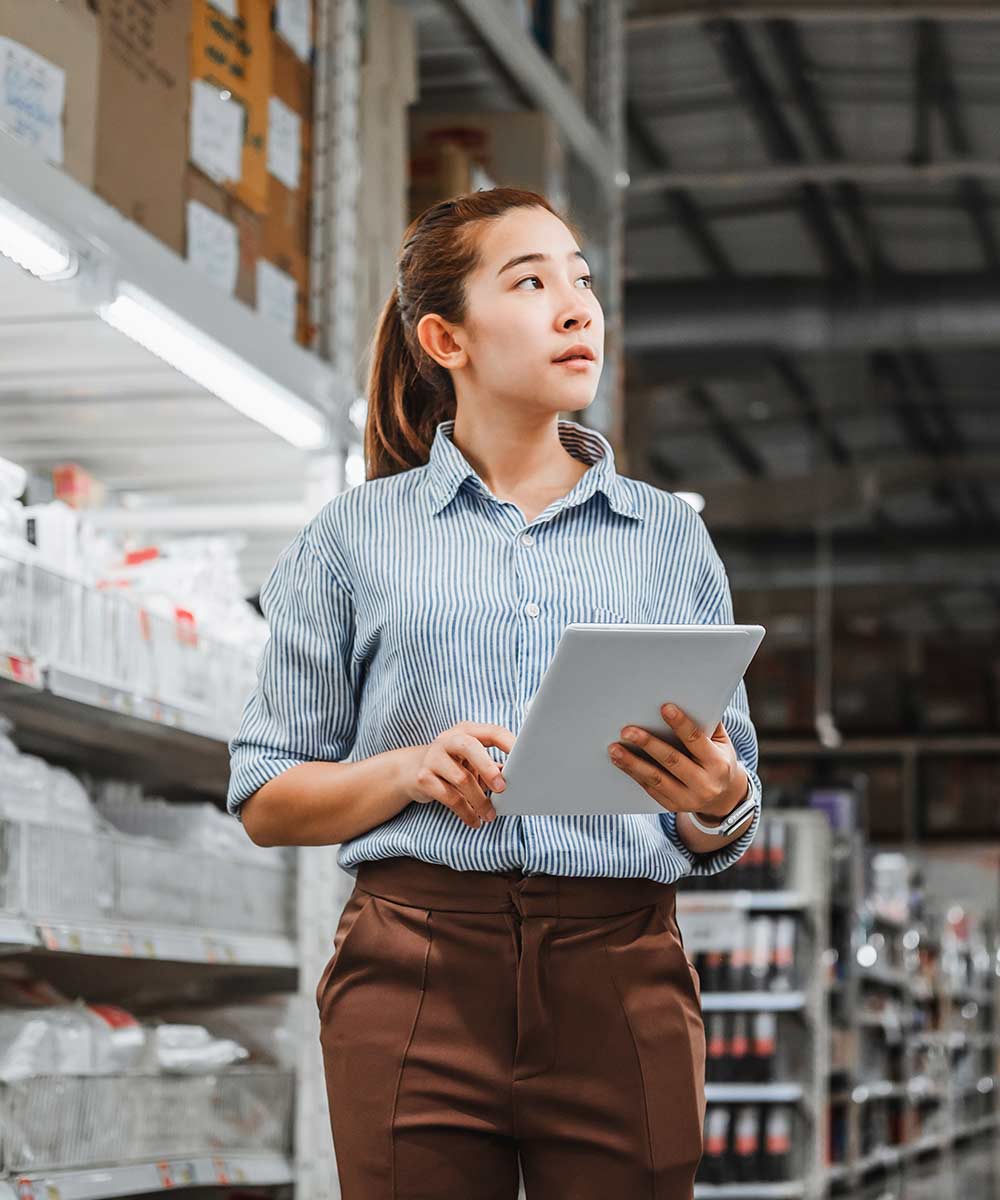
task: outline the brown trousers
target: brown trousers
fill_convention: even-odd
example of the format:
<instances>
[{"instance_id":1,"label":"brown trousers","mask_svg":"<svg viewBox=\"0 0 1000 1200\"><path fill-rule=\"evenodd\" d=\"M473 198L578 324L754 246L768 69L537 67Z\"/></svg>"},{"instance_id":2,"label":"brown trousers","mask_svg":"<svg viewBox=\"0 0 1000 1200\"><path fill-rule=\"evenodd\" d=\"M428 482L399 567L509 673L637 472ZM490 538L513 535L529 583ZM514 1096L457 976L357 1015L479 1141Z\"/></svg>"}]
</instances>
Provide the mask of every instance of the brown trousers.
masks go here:
<instances>
[{"instance_id":1,"label":"brown trousers","mask_svg":"<svg viewBox=\"0 0 1000 1200\"><path fill-rule=\"evenodd\" d=\"M705 1041L698 976L686 955L675 918L675 887L647 879L529 875L519 872L460 871L407 856L362 863L334 937L334 951L316 989L331 1125L343 1200L517 1200L519 1156L527 1200L690 1200L703 1146Z\"/></svg>"}]
</instances>

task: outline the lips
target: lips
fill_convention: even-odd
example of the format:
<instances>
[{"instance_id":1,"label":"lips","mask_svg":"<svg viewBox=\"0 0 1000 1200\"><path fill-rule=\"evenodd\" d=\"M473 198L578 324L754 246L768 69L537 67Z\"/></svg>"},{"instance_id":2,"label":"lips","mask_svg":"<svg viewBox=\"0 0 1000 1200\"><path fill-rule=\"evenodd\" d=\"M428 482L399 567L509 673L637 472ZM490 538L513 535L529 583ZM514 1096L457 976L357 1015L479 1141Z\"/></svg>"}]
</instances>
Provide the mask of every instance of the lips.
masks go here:
<instances>
[{"instance_id":1,"label":"lips","mask_svg":"<svg viewBox=\"0 0 1000 1200\"><path fill-rule=\"evenodd\" d=\"M559 363L575 360L582 360L591 362L596 360L596 356L594 352L589 346L578 344L567 349L563 354L553 361Z\"/></svg>"}]
</instances>

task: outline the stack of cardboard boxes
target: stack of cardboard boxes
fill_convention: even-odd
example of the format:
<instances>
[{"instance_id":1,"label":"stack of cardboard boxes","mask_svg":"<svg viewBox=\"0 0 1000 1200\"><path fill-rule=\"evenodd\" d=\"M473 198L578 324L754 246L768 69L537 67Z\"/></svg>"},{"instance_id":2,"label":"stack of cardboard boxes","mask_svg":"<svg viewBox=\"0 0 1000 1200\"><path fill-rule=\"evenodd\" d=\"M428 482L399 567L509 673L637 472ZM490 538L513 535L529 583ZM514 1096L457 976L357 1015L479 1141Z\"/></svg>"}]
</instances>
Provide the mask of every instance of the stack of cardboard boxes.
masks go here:
<instances>
[{"instance_id":1,"label":"stack of cardboard boxes","mask_svg":"<svg viewBox=\"0 0 1000 1200\"><path fill-rule=\"evenodd\" d=\"M310 169L313 86L313 0L0 0L0 128L21 138L203 272L212 285L262 312L303 344L309 344L308 301Z\"/></svg>"}]
</instances>

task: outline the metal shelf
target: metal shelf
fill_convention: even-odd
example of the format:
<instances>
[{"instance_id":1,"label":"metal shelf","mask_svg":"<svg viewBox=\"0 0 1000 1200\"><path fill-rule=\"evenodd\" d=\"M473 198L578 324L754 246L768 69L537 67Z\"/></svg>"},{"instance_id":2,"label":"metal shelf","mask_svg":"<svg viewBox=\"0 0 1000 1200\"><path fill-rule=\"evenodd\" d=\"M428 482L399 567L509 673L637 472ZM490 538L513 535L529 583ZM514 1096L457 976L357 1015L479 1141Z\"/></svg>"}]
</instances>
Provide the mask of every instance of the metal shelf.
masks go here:
<instances>
[{"instance_id":1,"label":"metal shelf","mask_svg":"<svg viewBox=\"0 0 1000 1200\"><path fill-rule=\"evenodd\" d=\"M798 1200L805 1195L805 1186L801 1180L785 1182L737 1183L721 1185L697 1184L694 1191L695 1200Z\"/></svg>"},{"instance_id":2,"label":"metal shelf","mask_svg":"<svg viewBox=\"0 0 1000 1200\"><path fill-rule=\"evenodd\" d=\"M533 107L547 113L558 126L567 144L590 171L599 190L612 198L621 187L616 175L625 165L617 162L612 145L595 123L590 119L554 64L529 34L519 27L506 7L495 0L448 0L449 6L459 15L481 43L493 62L498 64L517 92L528 100Z\"/></svg>"},{"instance_id":3,"label":"metal shelf","mask_svg":"<svg viewBox=\"0 0 1000 1200\"><path fill-rule=\"evenodd\" d=\"M804 738L760 737L759 752L761 759L769 757L824 757L881 756L897 754L975 753L1000 754L1000 735L990 734L946 735L901 735L867 738L846 738L838 748L825 747L813 739Z\"/></svg>"},{"instance_id":4,"label":"metal shelf","mask_svg":"<svg viewBox=\"0 0 1000 1200\"><path fill-rule=\"evenodd\" d=\"M702 1010L707 1012L752 1011L788 1012L802 1010L806 1005L806 996L803 991L784 993L750 992L717 992L703 993L701 997Z\"/></svg>"},{"instance_id":5,"label":"metal shelf","mask_svg":"<svg viewBox=\"0 0 1000 1200\"><path fill-rule=\"evenodd\" d=\"M15 741L25 751L59 762L73 762L100 774L132 777L158 793L226 797L229 775L228 747L214 730L209 737L197 730L197 716L138 698L116 689L56 671L42 672L42 687L13 680L8 672L0 671L0 708L15 721Z\"/></svg>"},{"instance_id":6,"label":"metal shelf","mask_svg":"<svg viewBox=\"0 0 1000 1200\"><path fill-rule=\"evenodd\" d=\"M0 1200L103 1200L103 1198L160 1192L188 1186L273 1186L292 1183L292 1165L282 1156L248 1153L207 1158L173 1159L156 1162L21 1175L16 1180L0 1180Z\"/></svg>"},{"instance_id":7,"label":"metal shelf","mask_svg":"<svg viewBox=\"0 0 1000 1200\"><path fill-rule=\"evenodd\" d=\"M35 945L53 952L106 957L274 968L294 968L299 964L296 944L287 938L226 931L174 928L133 923L68 922L52 920L30 924L35 933Z\"/></svg>"},{"instance_id":8,"label":"metal shelf","mask_svg":"<svg viewBox=\"0 0 1000 1200\"><path fill-rule=\"evenodd\" d=\"M95 312L98 305L111 300L114 283L126 280L301 400L303 406L324 422L335 409L348 407L354 395L353 384L338 376L329 363L285 338L274 324L247 306L205 284L203 275L177 254L60 169L45 162L36 150L0 131L0 195L63 238L82 255L78 300L81 311Z\"/></svg>"},{"instance_id":9,"label":"metal shelf","mask_svg":"<svg viewBox=\"0 0 1000 1200\"><path fill-rule=\"evenodd\" d=\"M756 1084L706 1084L706 1098L708 1103L796 1103L803 1099L804 1088L801 1083L786 1083Z\"/></svg>"},{"instance_id":10,"label":"metal shelf","mask_svg":"<svg viewBox=\"0 0 1000 1200\"><path fill-rule=\"evenodd\" d=\"M676 908L678 912L695 909L702 910L717 908L763 911L799 911L810 907L810 898L802 891L760 891L746 890L724 891L693 891L679 892L676 898Z\"/></svg>"}]
</instances>

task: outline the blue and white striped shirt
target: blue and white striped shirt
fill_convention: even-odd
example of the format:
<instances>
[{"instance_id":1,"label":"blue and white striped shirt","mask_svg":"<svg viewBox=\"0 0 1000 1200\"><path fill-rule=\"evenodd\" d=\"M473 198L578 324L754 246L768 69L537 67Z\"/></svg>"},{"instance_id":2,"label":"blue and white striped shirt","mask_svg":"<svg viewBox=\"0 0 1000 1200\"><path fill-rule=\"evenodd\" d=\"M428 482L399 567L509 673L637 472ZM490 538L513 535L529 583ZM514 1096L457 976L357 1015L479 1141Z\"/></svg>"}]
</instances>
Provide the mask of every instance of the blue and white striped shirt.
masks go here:
<instances>
[{"instance_id":1,"label":"blue and white striped shirt","mask_svg":"<svg viewBox=\"0 0 1000 1200\"><path fill-rule=\"evenodd\" d=\"M427 744L461 720L505 726L515 734L568 622L734 623L728 576L700 515L681 498L616 472L612 445L598 432L570 420L558 420L559 440L570 454L590 467L571 490L528 523L514 502L496 499L451 439L454 419L438 424L427 464L360 484L330 500L281 553L259 597L271 634L258 662L257 681L232 742L228 809L239 818L242 802L273 777L305 761L354 761L404 746ZM688 874L711 875L733 864L751 844L761 820L757 741L742 680L722 718L759 805L748 832L718 851L694 855L676 833L675 814L502 815L474 830L442 803L410 803L390 820L341 844L337 863L355 877L360 861L407 855L461 870L506 870L578 876L646 877L669 884ZM503 750L486 747L494 761L504 761Z\"/></svg>"}]
</instances>

